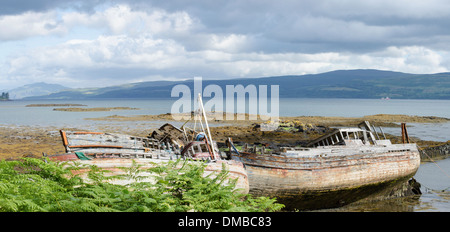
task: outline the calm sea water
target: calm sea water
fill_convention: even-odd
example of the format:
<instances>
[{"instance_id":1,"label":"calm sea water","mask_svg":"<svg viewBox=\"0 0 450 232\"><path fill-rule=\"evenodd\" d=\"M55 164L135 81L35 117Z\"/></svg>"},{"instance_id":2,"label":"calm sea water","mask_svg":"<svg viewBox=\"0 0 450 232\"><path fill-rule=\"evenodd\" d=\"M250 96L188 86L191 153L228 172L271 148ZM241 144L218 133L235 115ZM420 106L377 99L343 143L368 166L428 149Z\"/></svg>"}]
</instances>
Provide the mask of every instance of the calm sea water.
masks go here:
<instances>
[{"instance_id":1,"label":"calm sea water","mask_svg":"<svg viewBox=\"0 0 450 232\"><path fill-rule=\"evenodd\" d=\"M85 118L94 118L115 115L121 115L126 116L130 115L161 114L170 112L172 105L177 99L141 99L137 100L123 99L113 100L66 100L0 101L0 125L9 126L13 125L22 126L39 126L45 127L52 126L57 128L72 127L95 130L96 127L106 124L128 128L144 125L140 122L108 122L85 120ZM333 116L356 117L377 114L400 114L424 116L434 116L450 118L450 100L399 100L393 99L389 100L371 99L280 99L279 110L280 116ZM415 177L422 186L422 195L419 199L391 201L378 203L374 206L367 206L362 210L377 211L431 211L450 212L450 173L450 158L435 162L425 163L421 165ZM408 135L426 140L443 141L450 140L450 123L430 124L408 123ZM30 104L61 104L63 103L83 104L87 107L128 107L139 108L139 110L126 110L106 112L73 112L53 111L53 107L25 107ZM397 128L382 128L385 132L399 135L401 131ZM165 122L149 122L143 126L155 128Z\"/></svg>"},{"instance_id":2,"label":"calm sea water","mask_svg":"<svg viewBox=\"0 0 450 232\"><path fill-rule=\"evenodd\" d=\"M116 115L132 115L161 114L170 112L172 105L177 99L144 99L134 100L126 99L104 100L66 100L4 101L0 102L0 124L11 125L39 126L74 127L91 127L105 122L98 121L86 120L84 118L92 118ZM450 118L450 100L397 100L361 99L280 99L279 110L280 116L332 116L359 117L367 115L380 114L400 114L426 116L434 116ZM450 123L436 124L424 124L408 124L409 134L423 139L446 141L450 138ZM139 108L139 110L127 110L103 112L75 112L53 111L53 107L26 107L26 105L33 104L61 104L64 103L82 104L88 107L118 107L125 106L135 108ZM400 133L400 130L396 129L391 130L387 128L387 132L394 133ZM133 126L128 122L120 122L125 126Z\"/></svg>"}]
</instances>

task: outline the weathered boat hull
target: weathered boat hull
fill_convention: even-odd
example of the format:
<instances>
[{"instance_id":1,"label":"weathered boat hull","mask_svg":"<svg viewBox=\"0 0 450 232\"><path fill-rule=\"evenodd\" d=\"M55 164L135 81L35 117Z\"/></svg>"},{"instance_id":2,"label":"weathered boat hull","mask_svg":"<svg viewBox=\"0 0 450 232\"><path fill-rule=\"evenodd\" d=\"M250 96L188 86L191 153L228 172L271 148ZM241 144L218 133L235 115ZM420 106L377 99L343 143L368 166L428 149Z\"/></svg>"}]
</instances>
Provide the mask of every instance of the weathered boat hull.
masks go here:
<instances>
[{"instance_id":1,"label":"weathered boat hull","mask_svg":"<svg viewBox=\"0 0 450 232\"><path fill-rule=\"evenodd\" d=\"M133 161L143 169L154 167L157 164L162 164L173 160L189 158L187 162L193 162L198 163L206 160L205 176L212 173L218 173L222 171L222 165L229 171L229 179L237 179L236 188L242 193L246 194L249 190L248 176L242 163L231 160L212 159L208 156L197 156L204 153L200 149L194 150L194 148L188 157L180 151L179 145L168 141L161 142L153 138L139 137L123 134L80 131L82 132L68 132L61 130L60 132L63 144L67 153L48 156L51 160L58 161L76 161L82 164L94 165L104 170L110 171L105 175L116 175L125 174L124 168L133 166ZM79 174L87 179L88 168L77 170L77 174ZM131 182L128 180L124 180L114 179L109 182L117 184L126 184ZM147 176L142 180L151 182L154 178L147 172L142 173ZM196 148L200 148L201 142L194 142Z\"/></svg>"},{"instance_id":2,"label":"weathered boat hull","mask_svg":"<svg viewBox=\"0 0 450 232\"><path fill-rule=\"evenodd\" d=\"M75 161L81 164L94 165L103 170L106 170L105 176L113 176L126 174L126 170L124 168L132 167L134 161L141 169L147 169L159 164L163 164L169 162L171 159L167 157L161 157L153 159L149 158L132 158L135 157L127 154L117 154L117 158L109 158L113 156L92 158L91 160L80 160L76 154L71 153L48 156L48 158L54 161ZM249 185L247 173L242 163L231 160L217 160L208 162L207 161L204 175L206 176L212 173L220 173L224 168L229 172L228 179L237 179L235 190L236 188L239 192L245 194L249 193ZM85 168L81 168L72 172L79 175L87 180L87 173L91 170L87 167ZM150 172L141 172L142 181L154 181L154 178ZM113 179L108 182L115 184L119 184L124 185L136 180L117 179ZM193 162L197 163L202 161L186 161L189 162ZM183 161L179 163L181 167Z\"/></svg>"},{"instance_id":3,"label":"weathered boat hull","mask_svg":"<svg viewBox=\"0 0 450 232\"><path fill-rule=\"evenodd\" d=\"M416 172L420 164L420 156L415 144L395 144L397 145L364 147L350 146L331 146L319 148L304 149L300 151L287 152L279 154L268 154L260 155L242 152L238 155L233 155L233 159L243 162L246 166L250 187L250 193L257 196L265 196L276 197L280 203L286 204L286 210L295 209L312 209L334 207L350 203L374 194L388 187L392 187L411 178Z\"/></svg>"}]
</instances>

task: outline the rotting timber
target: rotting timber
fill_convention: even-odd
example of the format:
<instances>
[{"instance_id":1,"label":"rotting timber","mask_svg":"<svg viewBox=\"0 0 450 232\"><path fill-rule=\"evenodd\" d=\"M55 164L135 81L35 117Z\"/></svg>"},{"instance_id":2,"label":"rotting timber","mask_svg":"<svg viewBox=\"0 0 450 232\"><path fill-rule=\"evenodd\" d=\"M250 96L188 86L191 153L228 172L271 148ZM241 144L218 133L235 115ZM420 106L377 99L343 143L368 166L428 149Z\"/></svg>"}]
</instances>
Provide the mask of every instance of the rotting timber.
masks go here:
<instances>
[{"instance_id":1,"label":"rotting timber","mask_svg":"<svg viewBox=\"0 0 450 232\"><path fill-rule=\"evenodd\" d=\"M373 199L383 199L388 195L395 197L400 196L406 191L413 192L418 190L410 187L415 184L413 177L420 164L420 157L416 144L408 144L406 126L402 125L403 137L403 144L393 144L385 138L382 128L380 136L368 122L364 122L357 128L342 128L336 129L306 144L302 147L289 147L285 146L271 147L268 143L261 146L251 146L245 145L237 150L230 138L227 142L229 153L220 152L215 142L207 144L212 140L198 141L194 139L195 131L183 126L178 128L170 124L165 124L146 138L140 138L127 135L90 132L60 132L67 152L59 157L54 154L53 159L63 158L80 159L75 153L81 151L93 160L85 163L95 163L113 171L119 166L130 165L132 159L142 161L141 165L153 162L164 162L182 157L194 160L209 160L209 167L217 167L212 171L218 171L223 164L227 164L232 176L239 178L238 185L253 195L274 197L285 206L285 210L302 210L339 207L350 203ZM211 139L209 132L205 137ZM409 184L405 191L405 183Z\"/></svg>"},{"instance_id":2,"label":"rotting timber","mask_svg":"<svg viewBox=\"0 0 450 232\"><path fill-rule=\"evenodd\" d=\"M195 144L195 150L193 149L188 152L183 151L177 142L181 141L165 137L161 141L154 138L139 137L123 134L78 131L74 132L61 130L60 132L63 144L67 153L60 154L48 155L48 158L55 161L75 161L81 164L94 165L109 172L105 175L116 175L125 174L124 168L138 165L140 169L147 169L153 167L157 164L165 163L179 159L186 160L186 162L201 162L205 163L205 175L219 173L224 169L228 171L229 175L229 179L237 179L235 188L242 193L248 193L248 179L246 171L242 163L237 161L221 159L219 156L212 156L206 141L190 141L186 144ZM81 168L73 174L79 174L83 177L87 177L89 171L89 167ZM109 182L116 184L128 184L129 180L114 179ZM151 176L143 176L145 181L152 181ZM217 146L212 140L213 147L217 150ZM169 127L166 124L164 128ZM144 172L145 175L149 174Z\"/></svg>"},{"instance_id":3,"label":"rotting timber","mask_svg":"<svg viewBox=\"0 0 450 232\"><path fill-rule=\"evenodd\" d=\"M407 182L414 183L413 177L420 165L420 156L416 144L406 143L407 139L406 127L402 126L405 135L403 144L391 144L391 140L383 139L367 121L361 124L359 128L340 128L317 139L310 142L307 147L282 147L278 150L272 150L268 151L262 147L251 146L238 150L230 140L228 143L232 159L242 162L245 166L248 174L250 189L250 193L257 196L263 196L276 197L280 203L285 204L287 210L303 210L338 207L361 200L376 199L383 195L392 195Z\"/></svg>"},{"instance_id":4,"label":"rotting timber","mask_svg":"<svg viewBox=\"0 0 450 232\"><path fill-rule=\"evenodd\" d=\"M72 132L61 130L60 132L62 140L66 153L62 154L49 155L50 160L61 161L76 161L83 164L94 165L104 170L110 171L110 174L115 175L124 173L123 167L131 167L136 164L142 169L152 168L155 164L169 162L173 160L181 159L187 162L205 162L205 176L212 176L225 170L228 172L228 180L222 184L227 184L231 181L236 180L235 190L245 194L249 192L248 178L244 165L240 162L232 160L224 160L219 154L219 150L216 142L212 140L200 96L199 97L200 108L198 113L202 114L203 118L199 114L196 118L202 126L203 131L199 132L190 129L188 134L185 127L177 128L170 124L164 124L160 129L155 131L149 137L140 137L123 134L97 132L79 131ZM87 177L88 167L77 171L82 177ZM127 184L129 181L116 180L112 181L117 184ZM145 181L153 181L152 175L144 176ZM203 119L206 124L206 133L203 126Z\"/></svg>"}]
</instances>

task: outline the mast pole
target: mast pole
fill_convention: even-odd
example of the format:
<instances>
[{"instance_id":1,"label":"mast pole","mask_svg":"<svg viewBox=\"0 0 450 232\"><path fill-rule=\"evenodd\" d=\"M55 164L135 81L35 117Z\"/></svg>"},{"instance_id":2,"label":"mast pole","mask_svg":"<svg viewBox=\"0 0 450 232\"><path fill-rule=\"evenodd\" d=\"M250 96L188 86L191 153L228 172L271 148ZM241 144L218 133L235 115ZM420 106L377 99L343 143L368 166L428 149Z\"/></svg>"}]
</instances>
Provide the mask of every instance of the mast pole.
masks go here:
<instances>
[{"instance_id":1,"label":"mast pole","mask_svg":"<svg viewBox=\"0 0 450 232\"><path fill-rule=\"evenodd\" d=\"M211 141L209 141L214 159L216 159L215 148L214 150L212 139L210 132L209 127L207 120L206 113L204 109L203 102L202 103L201 93L199 93L198 96L199 105L201 108L202 113L204 118L207 131L208 135L208 139Z\"/></svg>"}]
</instances>

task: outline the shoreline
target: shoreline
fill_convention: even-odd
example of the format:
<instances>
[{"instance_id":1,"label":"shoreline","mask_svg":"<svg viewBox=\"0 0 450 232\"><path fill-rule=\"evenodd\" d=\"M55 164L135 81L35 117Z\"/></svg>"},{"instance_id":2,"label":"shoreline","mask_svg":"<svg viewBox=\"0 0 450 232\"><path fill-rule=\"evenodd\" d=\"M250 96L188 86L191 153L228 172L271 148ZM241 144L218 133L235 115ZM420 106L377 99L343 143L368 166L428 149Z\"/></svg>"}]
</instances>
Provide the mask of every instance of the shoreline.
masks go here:
<instances>
[{"instance_id":1,"label":"shoreline","mask_svg":"<svg viewBox=\"0 0 450 232\"><path fill-rule=\"evenodd\" d=\"M376 114L359 117L322 116L280 116L279 121L301 121L302 123L313 124L320 124L326 126L356 126L363 121L369 121L377 126L392 127L400 127L400 124L395 123L445 123L450 122L450 118L431 116L421 116L397 114ZM182 121L186 121L186 119L180 120L174 119L183 117L193 120L193 112L185 113L173 114L169 113L154 115L137 115L129 116L113 115L104 117L90 118L85 118L85 120L102 121ZM208 122L211 123L224 123L241 124L245 125L251 123L265 122L268 120L261 119L261 116L248 114L238 114L234 113L229 116L222 112L207 112Z\"/></svg>"},{"instance_id":2,"label":"shoreline","mask_svg":"<svg viewBox=\"0 0 450 232\"><path fill-rule=\"evenodd\" d=\"M260 119L256 120L234 120L230 121L224 120L207 120L212 124L216 124L211 129L211 133L214 140L218 142L223 142L227 137L231 137L235 142L251 143L264 143L298 145L302 145L304 141L311 140L320 136L327 132L331 127L353 127L366 119L376 126L389 127L400 127L399 122L414 123L449 123L450 119L430 116L416 116L379 114L360 117L332 117L314 116L280 117L280 125L284 126L283 130L269 131L261 131L258 126L265 121ZM87 128L60 128L53 126L30 126L2 125L0 128L0 159L9 159L27 156L36 157L41 157L43 153L50 154L64 153L64 147L59 134L59 130L85 131ZM177 122L185 122L186 120L177 121L173 119L171 114L162 114L160 115L114 116L92 119L87 120L116 121L153 121L170 123ZM101 132L117 133L121 133L145 137L152 133L156 128L148 128L136 125L136 128L122 127L119 125L99 125ZM427 141L414 138L414 141L422 148L439 146L450 142ZM392 140L393 144L401 142L401 136L386 134L387 138ZM244 115L248 118L249 115Z\"/></svg>"},{"instance_id":3,"label":"shoreline","mask_svg":"<svg viewBox=\"0 0 450 232\"><path fill-rule=\"evenodd\" d=\"M96 112L103 111L110 111L129 110L139 110L139 108L123 107L102 107L84 108L75 107L71 107L69 108L54 108L53 111L58 111L77 112L87 112L98 111Z\"/></svg>"}]
</instances>

